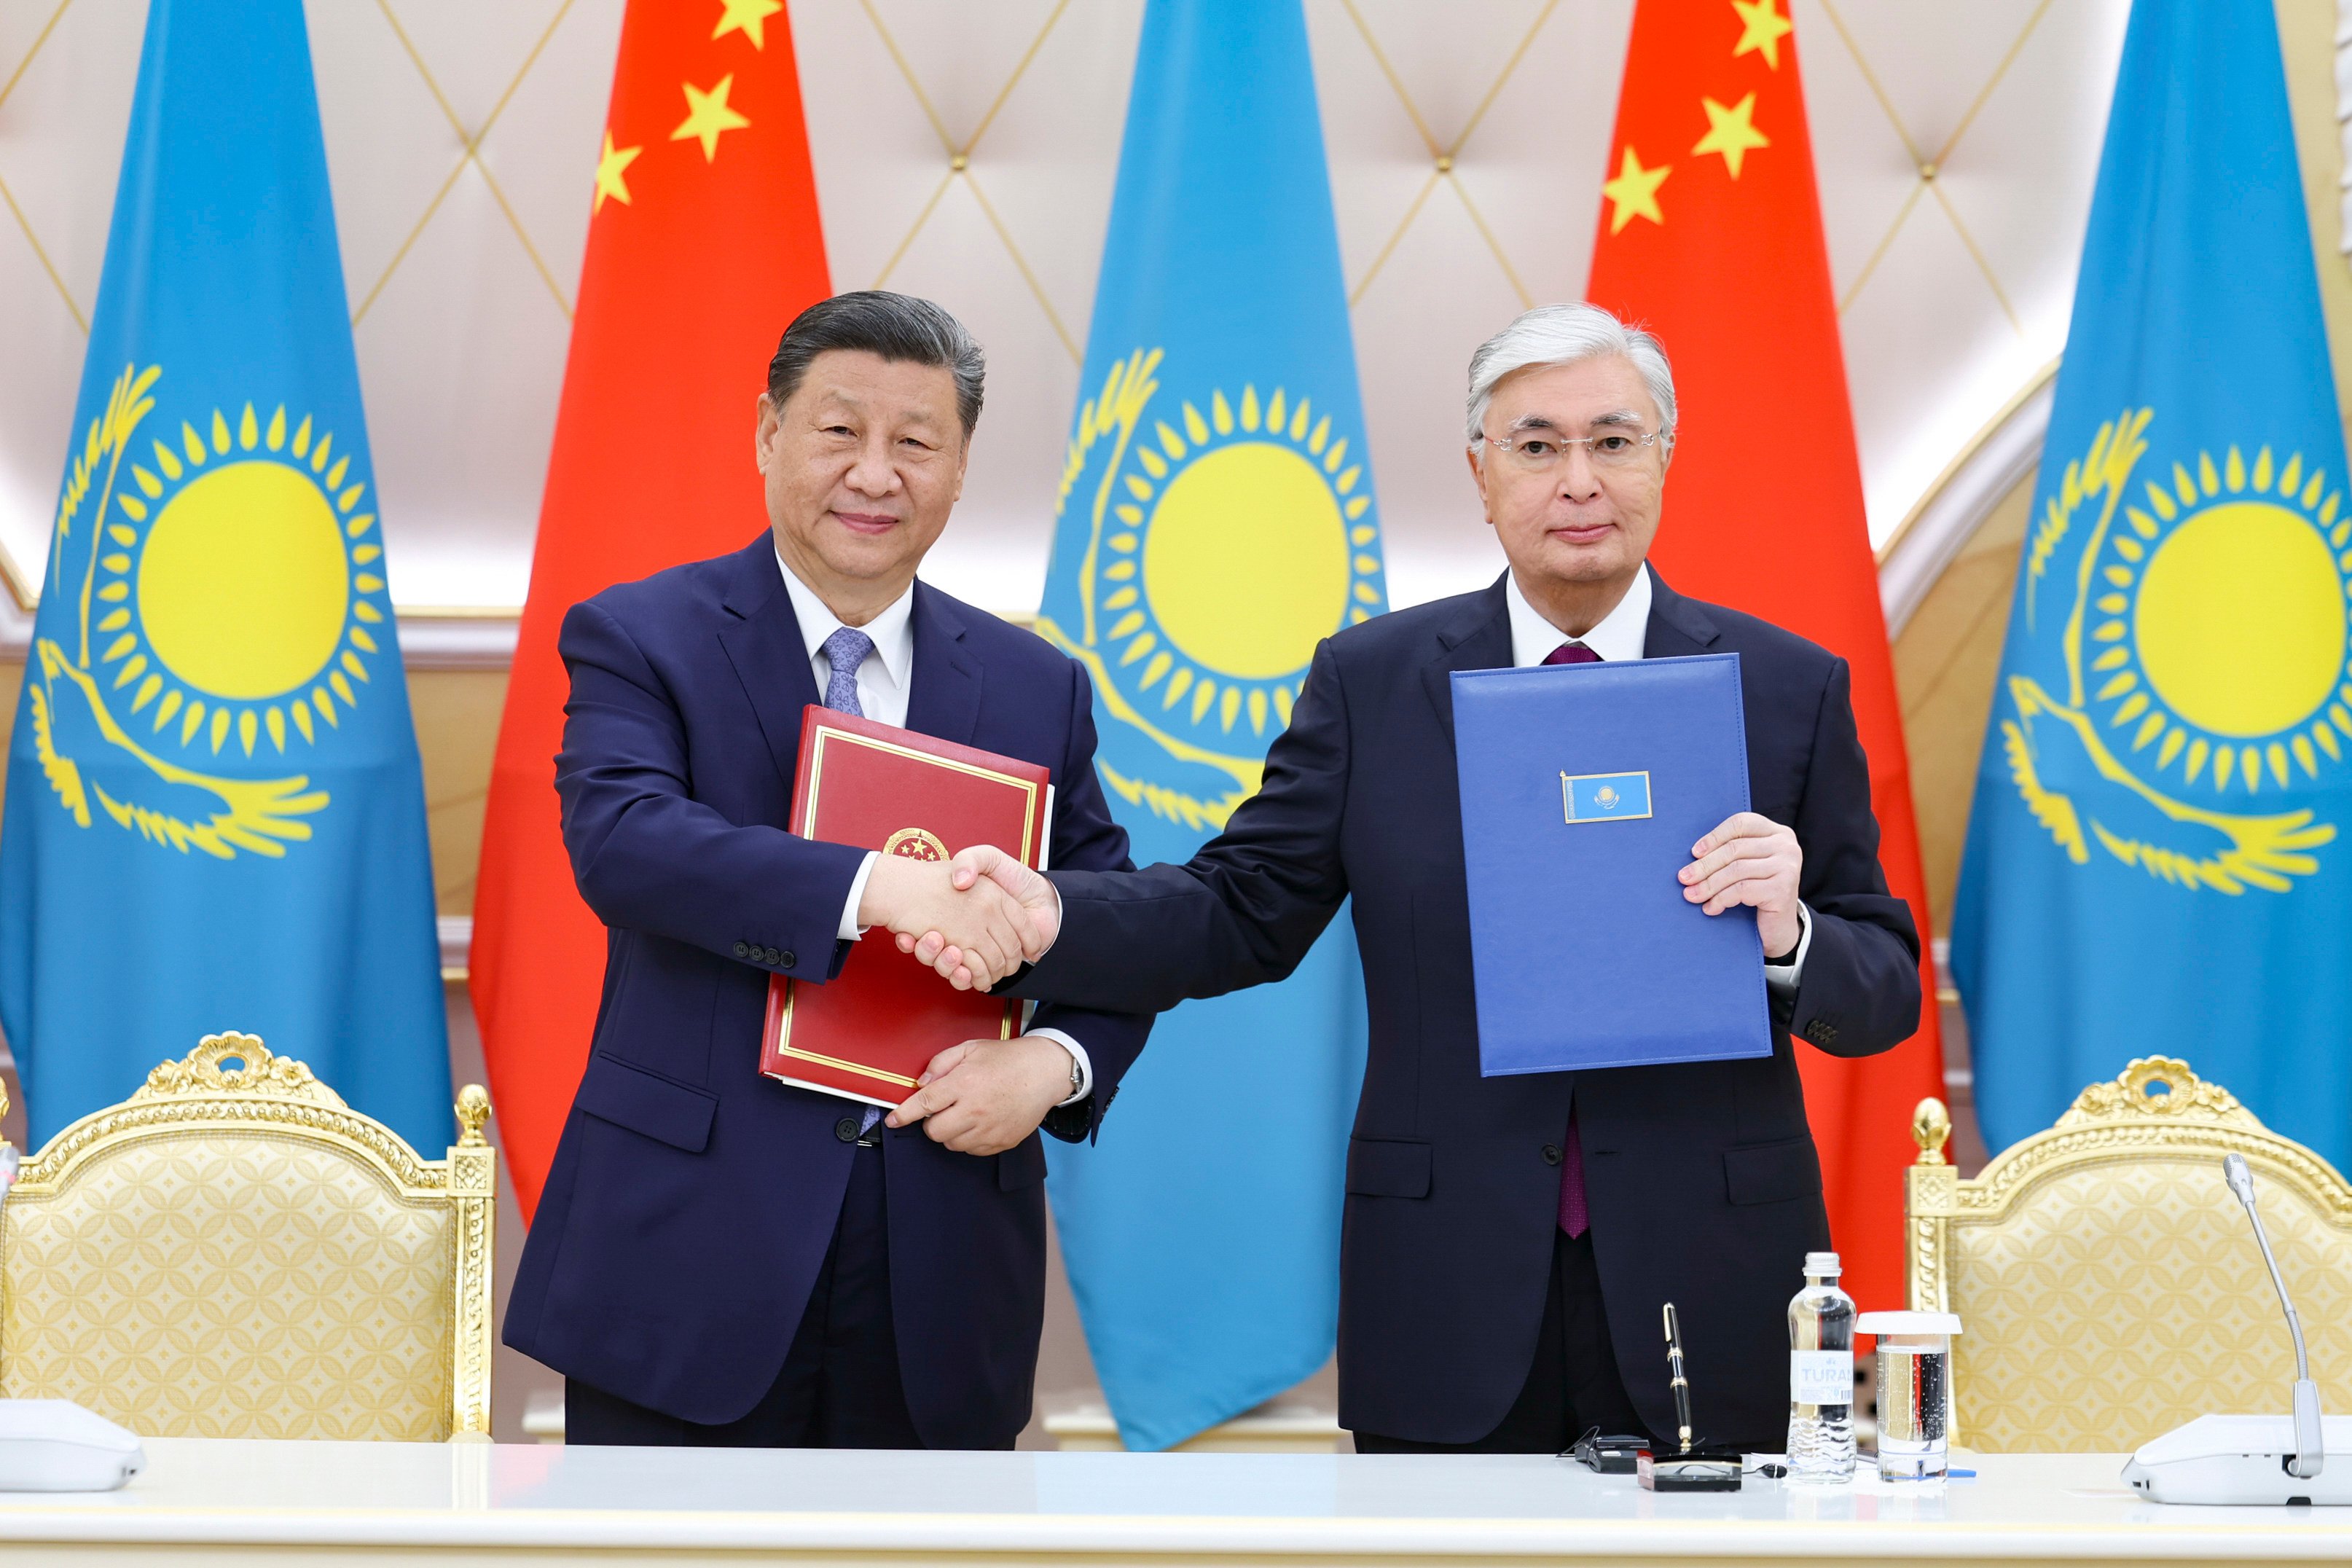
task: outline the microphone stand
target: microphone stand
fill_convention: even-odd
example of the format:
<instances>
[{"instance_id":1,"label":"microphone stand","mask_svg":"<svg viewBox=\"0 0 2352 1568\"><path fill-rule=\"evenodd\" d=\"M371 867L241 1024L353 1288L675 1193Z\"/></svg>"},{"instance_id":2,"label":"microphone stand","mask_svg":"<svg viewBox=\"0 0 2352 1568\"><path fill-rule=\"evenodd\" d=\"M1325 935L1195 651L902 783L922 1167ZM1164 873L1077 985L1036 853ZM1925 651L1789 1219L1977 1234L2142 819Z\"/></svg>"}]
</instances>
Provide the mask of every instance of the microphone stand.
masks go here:
<instances>
[{"instance_id":1,"label":"microphone stand","mask_svg":"<svg viewBox=\"0 0 2352 1568\"><path fill-rule=\"evenodd\" d=\"M2296 1451L2286 1458L2285 1469L2297 1479L2311 1479L2322 1474L2326 1458L2324 1430L2318 1388L2310 1374L2305 1336L2258 1211L2250 1167L2242 1154L2232 1152L2225 1156L2224 1168L2228 1184L2247 1213L2263 1256L2282 1304L2294 1345L2297 1374L2293 1392L2293 1412Z\"/></svg>"},{"instance_id":2,"label":"microphone stand","mask_svg":"<svg viewBox=\"0 0 2352 1568\"><path fill-rule=\"evenodd\" d=\"M2230 1152L2221 1162L2228 1186L2245 1210L2286 1320L2296 1359L2292 1415L2206 1413L2142 1445L2124 1468L2123 1479L2137 1493L2154 1502L2208 1506L2352 1504L2352 1464L2339 1464L2332 1475L2323 1475L2329 1439L2300 1321L2258 1210L2251 1168L2242 1154ZM2337 1416L2336 1437L2340 1441L2351 1424Z\"/></svg>"}]
</instances>

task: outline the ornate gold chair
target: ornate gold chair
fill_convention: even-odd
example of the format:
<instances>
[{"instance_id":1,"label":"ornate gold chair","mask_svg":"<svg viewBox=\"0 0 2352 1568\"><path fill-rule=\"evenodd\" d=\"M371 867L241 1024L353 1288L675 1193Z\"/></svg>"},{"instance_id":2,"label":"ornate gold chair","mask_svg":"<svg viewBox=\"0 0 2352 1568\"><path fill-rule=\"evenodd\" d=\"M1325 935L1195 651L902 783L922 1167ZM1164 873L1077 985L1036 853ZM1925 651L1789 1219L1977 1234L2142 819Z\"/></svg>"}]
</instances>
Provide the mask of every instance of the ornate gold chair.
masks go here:
<instances>
[{"instance_id":1,"label":"ornate gold chair","mask_svg":"<svg viewBox=\"0 0 2352 1568\"><path fill-rule=\"evenodd\" d=\"M10 1396L69 1398L145 1436L436 1440L488 1433L496 1154L481 1134L490 1109L483 1089L467 1085L456 1105L462 1134L445 1160L424 1160L386 1126L351 1110L300 1062L273 1056L257 1037L231 1033L206 1037L187 1058L158 1066L131 1100L73 1122L28 1161L0 1210L0 1391Z\"/></svg>"},{"instance_id":2,"label":"ornate gold chair","mask_svg":"<svg viewBox=\"0 0 2352 1568\"><path fill-rule=\"evenodd\" d=\"M1958 1313L1965 1331L1954 1342L1958 1439L1981 1451L2126 1451L2204 1412L2286 1412L2294 1373L2292 1349L2278 1301L2244 1214L2223 1183L2222 1156L2236 1150L2252 1165L2264 1221L2308 1336L2311 1365L2328 1410L2352 1411L2352 1185L2314 1152L2270 1131L2223 1087L2200 1080L2183 1060L2134 1059L2115 1081L2088 1087L2053 1128L2000 1152L1975 1180L1962 1180L1941 1152L1951 1124L1940 1100L1921 1101L1913 1126L1922 1153L1908 1172L1906 1223L1909 1305Z\"/></svg>"}]
</instances>

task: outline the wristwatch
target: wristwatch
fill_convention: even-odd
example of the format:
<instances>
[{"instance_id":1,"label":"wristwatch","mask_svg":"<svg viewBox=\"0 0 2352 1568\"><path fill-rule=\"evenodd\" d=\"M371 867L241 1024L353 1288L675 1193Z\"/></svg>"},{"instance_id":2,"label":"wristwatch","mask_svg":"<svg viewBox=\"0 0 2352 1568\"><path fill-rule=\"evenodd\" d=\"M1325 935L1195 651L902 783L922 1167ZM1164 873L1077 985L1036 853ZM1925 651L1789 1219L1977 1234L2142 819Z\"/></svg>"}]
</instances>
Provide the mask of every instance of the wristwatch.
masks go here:
<instances>
[{"instance_id":1,"label":"wristwatch","mask_svg":"<svg viewBox=\"0 0 2352 1568\"><path fill-rule=\"evenodd\" d=\"M1070 1053L1070 1097L1075 1100L1084 1086L1084 1079L1078 1060L1075 1053Z\"/></svg>"}]
</instances>

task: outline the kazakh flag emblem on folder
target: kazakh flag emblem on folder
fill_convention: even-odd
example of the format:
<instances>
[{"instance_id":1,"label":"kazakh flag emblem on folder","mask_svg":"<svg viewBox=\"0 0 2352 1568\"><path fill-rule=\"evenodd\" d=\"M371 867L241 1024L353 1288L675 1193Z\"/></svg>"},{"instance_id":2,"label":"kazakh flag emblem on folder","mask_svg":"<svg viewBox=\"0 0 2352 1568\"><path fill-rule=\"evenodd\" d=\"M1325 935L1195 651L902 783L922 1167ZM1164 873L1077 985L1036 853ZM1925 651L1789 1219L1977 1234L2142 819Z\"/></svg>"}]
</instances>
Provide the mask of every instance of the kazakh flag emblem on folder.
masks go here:
<instances>
[{"instance_id":1,"label":"kazakh flag emblem on folder","mask_svg":"<svg viewBox=\"0 0 2352 1568\"><path fill-rule=\"evenodd\" d=\"M2129 25L1975 800L1951 947L1970 1019L1979 1109L1994 1148L2048 1126L2084 1083L2109 1079L2132 1057L2170 1054L2234 1091L2267 1122L2344 1166L2352 1153L2352 511L2346 508L2346 456L2273 12L2267 0L2140 0Z\"/></svg>"},{"instance_id":2,"label":"kazakh flag emblem on folder","mask_svg":"<svg viewBox=\"0 0 2352 1568\"><path fill-rule=\"evenodd\" d=\"M1139 862L1187 860L1259 786L1266 747L1286 727L1318 642L1384 609L1383 565L1311 64L1299 0L1155 0L1147 7L1039 630L1087 668L1095 687L1098 769ZM1097 1146L1053 1150L1055 1215L1094 1361L1128 1447L1165 1447L1284 1391L1321 1366L1334 1345L1342 1163L1362 1061L1361 983L1345 914L1287 982L1180 1008L1164 1018Z\"/></svg>"},{"instance_id":3,"label":"kazakh flag emblem on folder","mask_svg":"<svg viewBox=\"0 0 2352 1568\"><path fill-rule=\"evenodd\" d=\"M1651 818L1650 774L1645 772L1588 775L1561 774L1564 813L1569 823Z\"/></svg>"},{"instance_id":4,"label":"kazakh flag emblem on folder","mask_svg":"<svg viewBox=\"0 0 2352 1568\"><path fill-rule=\"evenodd\" d=\"M152 0L107 254L11 752L0 859L0 1017L24 1075L35 1140L137 1089L150 1068L220 1029L241 1029L308 1063L351 1102L427 1149L448 1135L448 1072L419 768L398 646L299 0L233 5Z\"/></svg>"}]
</instances>

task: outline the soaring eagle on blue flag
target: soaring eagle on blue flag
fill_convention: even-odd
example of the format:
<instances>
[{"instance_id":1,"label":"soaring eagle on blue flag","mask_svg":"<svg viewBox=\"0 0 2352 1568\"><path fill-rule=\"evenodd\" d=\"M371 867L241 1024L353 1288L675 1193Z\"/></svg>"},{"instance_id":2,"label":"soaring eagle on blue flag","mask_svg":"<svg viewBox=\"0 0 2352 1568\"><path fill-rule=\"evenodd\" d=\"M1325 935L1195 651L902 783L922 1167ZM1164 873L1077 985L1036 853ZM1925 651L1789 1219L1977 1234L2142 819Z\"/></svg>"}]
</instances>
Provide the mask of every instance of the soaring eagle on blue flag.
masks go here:
<instances>
[{"instance_id":1,"label":"soaring eagle on blue flag","mask_svg":"<svg viewBox=\"0 0 2352 1568\"><path fill-rule=\"evenodd\" d=\"M1952 935L1952 962L1969 1016L1979 1116L1996 1149L2050 1125L2084 1083L2113 1078L2130 1058L2164 1053L2231 1089L2270 1125L2343 1166L2352 1160L2352 509L2346 508L2346 453L2276 31L2269 0L2138 0L2129 24L1977 787Z\"/></svg>"},{"instance_id":2,"label":"soaring eagle on blue flag","mask_svg":"<svg viewBox=\"0 0 2352 1568\"><path fill-rule=\"evenodd\" d=\"M108 246L16 724L0 839L0 1018L22 1073L35 1140L137 1089L152 1066L225 1029L256 1033L422 1148L446 1138L449 1070L421 776L399 649L300 0L152 0Z\"/></svg>"}]
</instances>

